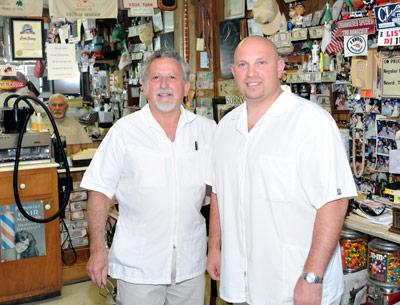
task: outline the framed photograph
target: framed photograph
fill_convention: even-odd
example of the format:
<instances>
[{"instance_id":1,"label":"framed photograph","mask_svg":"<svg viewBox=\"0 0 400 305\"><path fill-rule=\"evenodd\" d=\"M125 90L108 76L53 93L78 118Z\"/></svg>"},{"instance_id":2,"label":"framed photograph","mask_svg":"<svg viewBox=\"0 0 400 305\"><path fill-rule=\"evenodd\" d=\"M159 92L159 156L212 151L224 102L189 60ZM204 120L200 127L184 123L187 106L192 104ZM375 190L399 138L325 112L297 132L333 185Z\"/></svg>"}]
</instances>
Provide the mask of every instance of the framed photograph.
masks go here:
<instances>
[{"instance_id":1,"label":"framed photograph","mask_svg":"<svg viewBox=\"0 0 400 305\"><path fill-rule=\"evenodd\" d=\"M213 98L212 102L213 104L213 112L214 120L218 123L222 118L227 113L235 108L235 105L231 104L227 104L225 98Z\"/></svg>"},{"instance_id":2,"label":"framed photograph","mask_svg":"<svg viewBox=\"0 0 400 305\"><path fill-rule=\"evenodd\" d=\"M243 18L245 14L245 1L243 0L224 0L224 15L225 19Z\"/></svg>"},{"instance_id":3,"label":"framed photograph","mask_svg":"<svg viewBox=\"0 0 400 305\"><path fill-rule=\"evenodd\" d=\"M39 19L21 19L13 18L10 25L11 35L11 40L12 56L13 60L30 60L43 59L44 55L44 37L43 20Z\"/></svg>"},{"instance_id":4,"label":"framed photograph","mask_svg":"<svg viewBox=\"0 0 400 305\"><path fill-rule=\"evenodd\" d=\"M333 109L336 110L349 110L348 97L348 91L347 93L348 87L347 89L348 85L347 83L334 83L333 86L332 90L333 98Z\"/></svg>"},{"instance_id":5,"label":"framed photograph","mask_svg":"<svg viewBox=\"0 0 400 305\"><path fill-rule=\"evenodd\" d=\"M233 64L234 52L236 47L240 41L240 19L233 19L231 20L224 20L219 23L219 29L220 35L219 39L220 55L220 69L222 78L232 78L231 68L231 64Z\"/></svg>"}]
</instances>

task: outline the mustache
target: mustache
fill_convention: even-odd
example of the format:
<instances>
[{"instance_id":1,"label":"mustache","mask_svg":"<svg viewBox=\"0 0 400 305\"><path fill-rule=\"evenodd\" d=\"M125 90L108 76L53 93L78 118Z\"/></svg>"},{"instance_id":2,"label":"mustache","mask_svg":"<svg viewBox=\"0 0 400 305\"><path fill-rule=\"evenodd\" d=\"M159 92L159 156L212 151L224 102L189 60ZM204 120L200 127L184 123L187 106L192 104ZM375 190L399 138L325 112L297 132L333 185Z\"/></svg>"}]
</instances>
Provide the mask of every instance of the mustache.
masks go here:
<instances>
[{"instance_id":1,"label":"mustache","mask_svg":"<svg viewBox=\"0 0 400 305\"><path fill-rule=\"evenodd\" d=\"M156 94L158 95L163 94L171 94L171 95L173 94L173 90L171 89L159 89L161 90L157 90Z\"/></svg>"}]
</instances>

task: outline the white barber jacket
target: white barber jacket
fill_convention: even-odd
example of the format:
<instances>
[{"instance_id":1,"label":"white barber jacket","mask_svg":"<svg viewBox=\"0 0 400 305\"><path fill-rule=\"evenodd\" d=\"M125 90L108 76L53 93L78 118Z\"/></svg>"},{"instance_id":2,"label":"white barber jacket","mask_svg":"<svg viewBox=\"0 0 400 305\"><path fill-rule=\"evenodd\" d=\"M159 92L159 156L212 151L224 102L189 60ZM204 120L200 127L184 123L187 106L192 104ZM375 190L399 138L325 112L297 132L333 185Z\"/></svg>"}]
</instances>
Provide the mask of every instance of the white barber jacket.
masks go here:
<instances>
[{"instance_id":1,"label":"white barber jacket","mask_svg":"<svg viewBox=\"0 0 400 305\"><path fill-rule=\"evenodd\" d=\"M252 305L265 305L292 304L295 283L299 279L311 245L313 227L317 210L327 202L344 197L356 196L356 189L340 135L335 123L328 113L318 106L291 93L289 87L283 86L284 91L255 126L248 133L246 104L242 105L225 116L219 124L215 137L215 182L213 186L218 198L222 231L221 274L220 294L222 298L230 302L246 302ZM323 292L323 304L327 304L340 297L343 288L340 255L338 246L324 275Z\"/></svg>"},{"instance_id":2,"label":"white barber jacket","mask_svg":"<svg viewBox=\"0 0 400 305\"><path fill-rule=\"evenodd\" d=\"M81 186L85 188L103 193L110 198L115 195L119 203L119 217L113 242L109 256L109 273L112 277L133 283L150 284L171 284L173 247L176 251L176 283L195 277L205 272L206 256L206 232L205 221L200 212L205 194L205 185L210 184L211 146L215 129L215 122L189 112L182 107L174 143L170 141L161 127L151 114L150 108L147 104L143 109L118 120L102 142L83 178Z\"/></svg>"}]
</instances>

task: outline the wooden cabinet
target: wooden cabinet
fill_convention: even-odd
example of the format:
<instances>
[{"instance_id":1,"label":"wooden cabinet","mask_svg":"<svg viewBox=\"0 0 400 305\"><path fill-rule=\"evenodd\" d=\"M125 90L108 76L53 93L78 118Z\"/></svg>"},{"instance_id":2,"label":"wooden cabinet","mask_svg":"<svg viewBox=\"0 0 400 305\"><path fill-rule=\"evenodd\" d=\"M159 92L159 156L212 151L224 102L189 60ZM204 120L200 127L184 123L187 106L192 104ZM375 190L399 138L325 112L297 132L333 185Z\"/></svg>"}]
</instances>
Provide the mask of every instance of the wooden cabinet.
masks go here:
<instances>
[{"instance_id":1,"label":"wooden cabinet","mask_svg":"<svg viewBox=\"0 0 400 305\"><path fill-rule=\"evenodd\" d=\"M43 224L44 228L46 249L45 255L4 262L0 262L0 304L16 301L20 302L24 300L28 301L41 299L52 296L60 295L62 285L59 223L57 219L49 223ZM50 164L43 168L36 168L19 171L19 175L18 184L20 189L19 192L22 203L30 201L41 201L46 207L44 211L45 218L53 215L58 209L58 197L57 174L56 167ZM13 170L0 169L0 205L4 205L15 204L12 182L13 180Z\"/></svg>"}]
</instances>

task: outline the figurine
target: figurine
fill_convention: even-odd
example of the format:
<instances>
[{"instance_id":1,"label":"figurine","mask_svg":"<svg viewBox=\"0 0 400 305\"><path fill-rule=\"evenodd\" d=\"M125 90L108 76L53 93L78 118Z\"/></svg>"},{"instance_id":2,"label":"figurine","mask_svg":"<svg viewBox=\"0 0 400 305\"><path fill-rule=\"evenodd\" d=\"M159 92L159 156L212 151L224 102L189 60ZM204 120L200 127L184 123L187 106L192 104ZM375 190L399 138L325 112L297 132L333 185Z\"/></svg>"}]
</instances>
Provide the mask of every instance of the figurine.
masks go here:
<instances>
[{"instance_id":1,"label":"figurine","mask_svg":"<svg viewBox=\"0 0 400 305\"><path fill-rule=\"evenodd\" d=\"M303 16L305 12L305 10L303 2L296 2L294 6L294 7L289 14L291 16L293 16L291 20L291 23L296 27L302 27L303 21Z\"/></svg>"}]
</instances>

